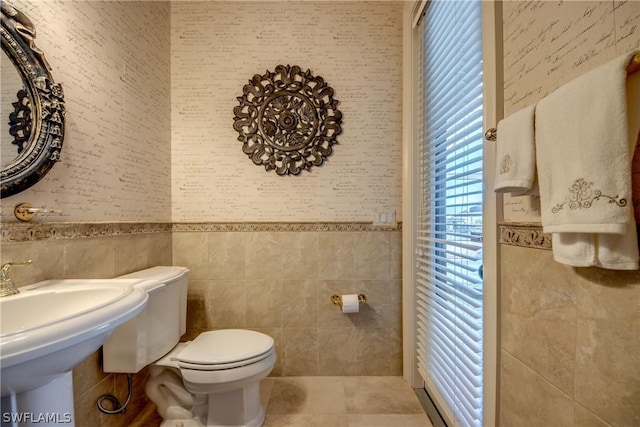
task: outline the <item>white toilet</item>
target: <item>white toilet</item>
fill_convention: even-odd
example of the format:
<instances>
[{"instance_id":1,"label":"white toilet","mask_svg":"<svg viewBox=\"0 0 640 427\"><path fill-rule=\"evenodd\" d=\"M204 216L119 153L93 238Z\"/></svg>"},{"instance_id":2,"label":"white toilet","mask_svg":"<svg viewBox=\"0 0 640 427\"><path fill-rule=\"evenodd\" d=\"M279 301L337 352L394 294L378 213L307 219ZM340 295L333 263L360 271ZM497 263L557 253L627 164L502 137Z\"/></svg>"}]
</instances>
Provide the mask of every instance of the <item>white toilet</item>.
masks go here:
<instances>
[{"instance_id":1,"label":"white toilet","mask_svg":"<svg viewBox=\"0 0 640 427\"><path fill-rule=\"evenodd\" d=\"M156 405L163 420L162 427L175 426L263 426L265 413L260 403L259 382L273 370L276 359L274 341L270 336L254 331L238 329L228 329L203 332L191 342L179 343L179 339L186 331L186 314L188 269L183 267L168 267L158 266L126 275L120 278L146 278L140 285L149 295L147 306L140 315L114 330L103 346L103 371L110 373L136 373L149 364L150 377L145 386L147 395Z\"/></svg>"}]
</instances>

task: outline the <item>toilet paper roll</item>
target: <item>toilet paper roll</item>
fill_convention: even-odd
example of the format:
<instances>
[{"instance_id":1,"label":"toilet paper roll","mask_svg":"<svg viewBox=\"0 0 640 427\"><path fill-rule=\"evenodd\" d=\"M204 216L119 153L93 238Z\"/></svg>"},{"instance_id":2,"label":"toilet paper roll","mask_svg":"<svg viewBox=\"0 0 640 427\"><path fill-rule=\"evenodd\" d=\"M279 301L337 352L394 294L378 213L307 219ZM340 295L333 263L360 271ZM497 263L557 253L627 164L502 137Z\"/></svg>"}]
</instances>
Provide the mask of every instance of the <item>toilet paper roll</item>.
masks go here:
<instances>
[{"instance_id":1,"label":"toilet paper roll","mask_svg":"<svg viewBox=\"0 0 640 427\"><path fill-rule=\"evenodd\" d=\"M357 294L347 294L341 296L342 302L342 313L359 313L359 302Z\"/></svg>"}]
</instances>

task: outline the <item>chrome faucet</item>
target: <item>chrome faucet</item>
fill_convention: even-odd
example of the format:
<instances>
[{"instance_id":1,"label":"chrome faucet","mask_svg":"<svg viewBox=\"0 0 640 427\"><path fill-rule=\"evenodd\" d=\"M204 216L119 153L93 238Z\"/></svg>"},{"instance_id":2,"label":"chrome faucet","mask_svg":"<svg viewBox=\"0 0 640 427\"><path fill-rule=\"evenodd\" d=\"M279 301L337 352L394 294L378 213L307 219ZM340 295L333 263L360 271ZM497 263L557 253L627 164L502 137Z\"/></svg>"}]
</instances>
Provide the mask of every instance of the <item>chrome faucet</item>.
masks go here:
<instances>
[{"instance_id":1,"label":"chrome faucet","mask_svg":"<svg viewBox=\"0 0 640 427\"><path fill-rule=\"evenodd\" d=\"M2 297L17 294L20 292L18 288L16 288L12 280L8 276L9 269L13 266L22 266L32 264L32 259L27 261L18 263L7 263L3 265L0 270L0 297Z\"/></svg>"}]
</instances>

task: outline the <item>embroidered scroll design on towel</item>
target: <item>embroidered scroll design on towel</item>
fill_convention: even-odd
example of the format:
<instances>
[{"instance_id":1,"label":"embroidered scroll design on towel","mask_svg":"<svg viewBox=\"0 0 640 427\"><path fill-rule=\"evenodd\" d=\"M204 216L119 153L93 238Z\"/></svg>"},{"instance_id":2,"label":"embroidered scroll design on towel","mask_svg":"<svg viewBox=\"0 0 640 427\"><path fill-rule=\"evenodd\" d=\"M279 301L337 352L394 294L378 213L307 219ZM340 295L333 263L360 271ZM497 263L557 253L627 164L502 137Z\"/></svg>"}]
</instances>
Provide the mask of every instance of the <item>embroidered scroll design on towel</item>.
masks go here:
<instances>
[{"instance_id":1,"label":"embroidered scroll design on towel","mask_svg":"<svg viewBox=\"0 0 640 427\"><path fill-rule=\"evenodd\" d=\"M593 202L597 201L603 198L608 199L608 203L616 204L619 207L623 207L627 205L627 201L625 198L621 198L617 195L613 196L605 195L599 190L592 190L591 187L595 184L592 182L587 182L582 178L578 178L569 189L568 201L558 204L551 209L554 214L557 213L564 208L567 203L571 210L591 208Z\"/></svg>"},{"instance_id":2,"label":"embroidered scroll design on towel","mask_svg":"<svg viewBox=\"0 0 640 427\"><path fill-rule=\"evenodd\" d=\"M500 176L501 175L505 174L511 171L511 166L514 164L511 158L508 154L503 157L501 164L500 172Z\"/></svg>"}]
</instances>

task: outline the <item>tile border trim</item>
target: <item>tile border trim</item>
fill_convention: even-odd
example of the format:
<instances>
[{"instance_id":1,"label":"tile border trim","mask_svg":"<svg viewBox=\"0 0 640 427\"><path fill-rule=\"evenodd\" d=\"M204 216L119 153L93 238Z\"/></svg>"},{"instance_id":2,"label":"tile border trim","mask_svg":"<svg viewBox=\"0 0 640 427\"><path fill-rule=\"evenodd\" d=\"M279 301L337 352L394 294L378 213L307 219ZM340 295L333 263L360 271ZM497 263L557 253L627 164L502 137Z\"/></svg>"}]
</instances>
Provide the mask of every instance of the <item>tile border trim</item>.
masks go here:
<instances>
[{"instance_id":1,"label":"tile border trim","mask_svg":"<svg viewBox=\"0 0 640 427\"><path fill-rule=\"evenodd\" d=\"M524 247L547 250L552 250L552 241L550 233L544 233L541 223L500 223L500 243L507 245Z\"/></svg>"},{"instance_id":2,"label":"tile border trim","mask_svg":"<svg viewBox=\"0 0 640 427\"><path fill-rule=\"evenodd\" d=\"M294 232L309 231L397 231L402 230L402 224L383 226L362 222L323 222L295 223L275 222L255 223L251 222L243 223L215 223L211 222L197 223L142 222L116 222L112 223L1 223L1 238L0 242L5 243L33 241L53 239L68 239L102 237L137 234L146 234L170 232L247 232L270 231L290 231Z\"/></svg>"},{"instance_id":3,"label":"tile border trim","mask_svg":"<svg viewBox=\"0 0 640 427\"><path fill-rule=\"evenodd\" d=\"M122 235L159 233L172 231L172 227L171 223L163 223L147 222L133 223L128 222L124 223L2 223L1 228L1 243L62 239L68 239L102 237Z\"/></svg>"},{"instance_id":4,"label":"tile border trim","mask_svg":"<svg viewBox=\"0 0 640 427\"><path fill-rule=\"evenodd\" d=\"M208 222L204 223L173 223L173 231L178 232L194 232L205 231L224 232L228 231L241 232L255 232L290 231L294 232L311 231L398 231L402 229L402 224L398 223L394 225L375 225L370 222L295 222L291 223L283 222L251 222L243 223L227 222L215 223Z\"/></svg>"}]
</instances>

